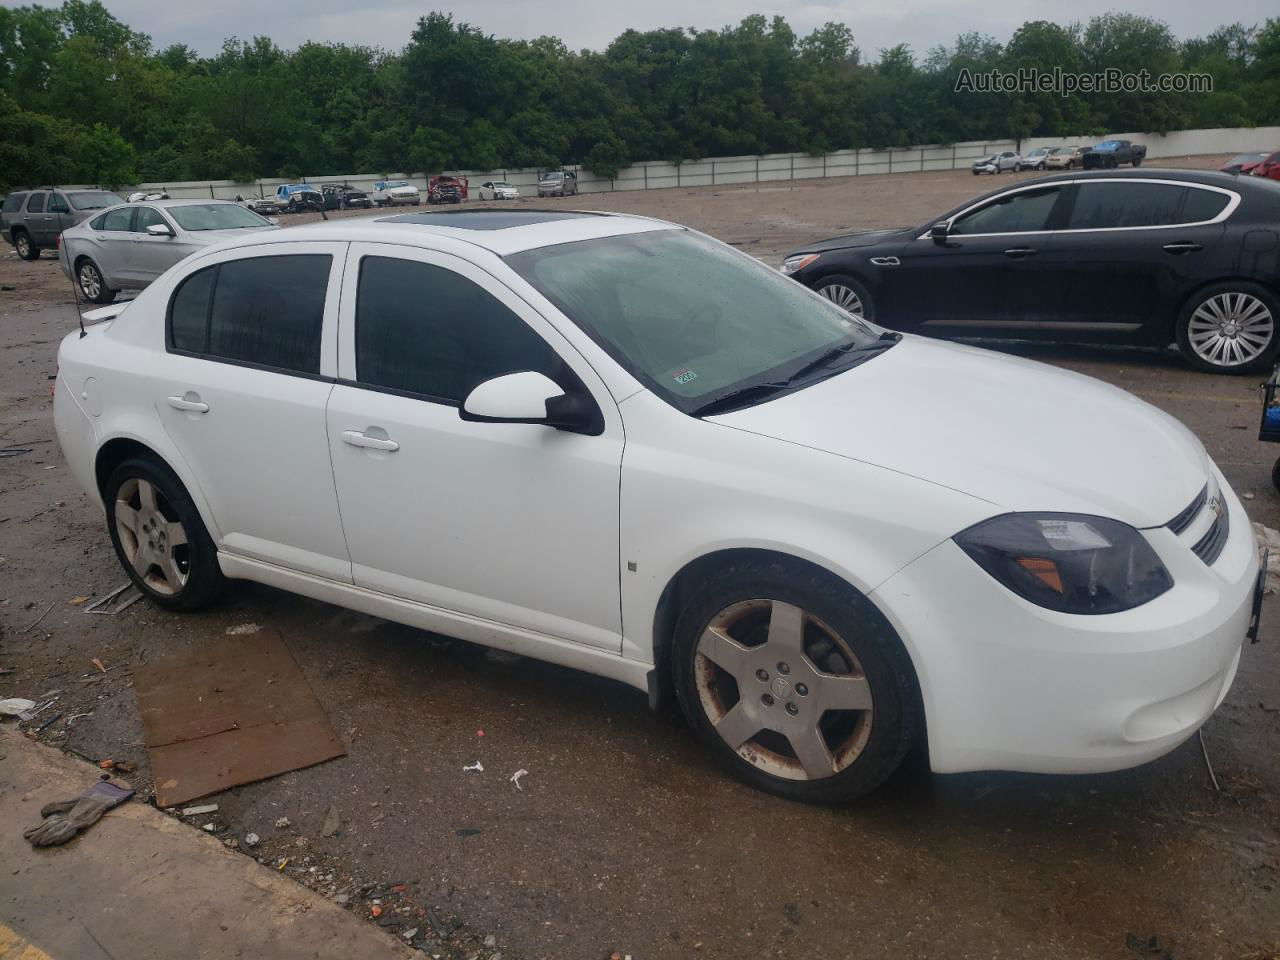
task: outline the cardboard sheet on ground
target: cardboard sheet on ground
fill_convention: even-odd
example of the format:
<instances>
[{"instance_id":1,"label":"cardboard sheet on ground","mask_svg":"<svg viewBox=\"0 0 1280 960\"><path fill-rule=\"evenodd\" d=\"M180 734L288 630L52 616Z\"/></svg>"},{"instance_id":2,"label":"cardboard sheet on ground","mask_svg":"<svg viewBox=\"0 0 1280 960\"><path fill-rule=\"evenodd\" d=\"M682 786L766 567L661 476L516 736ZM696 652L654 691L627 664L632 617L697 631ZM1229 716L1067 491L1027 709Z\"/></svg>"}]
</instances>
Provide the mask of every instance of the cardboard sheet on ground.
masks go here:
<instances>
[{"instance_id":1,"label":"cardboard sheet on ground","mask_svg":"<svg viewBox=\"0 0 1280 960\"><path fill-rule=\"evenodd\" d=\"M234 636L134 669L134 682L159 806L167 807L344 755L344 748L282 638L272 630L249 636Z\"/></svg>"}]
</instances>

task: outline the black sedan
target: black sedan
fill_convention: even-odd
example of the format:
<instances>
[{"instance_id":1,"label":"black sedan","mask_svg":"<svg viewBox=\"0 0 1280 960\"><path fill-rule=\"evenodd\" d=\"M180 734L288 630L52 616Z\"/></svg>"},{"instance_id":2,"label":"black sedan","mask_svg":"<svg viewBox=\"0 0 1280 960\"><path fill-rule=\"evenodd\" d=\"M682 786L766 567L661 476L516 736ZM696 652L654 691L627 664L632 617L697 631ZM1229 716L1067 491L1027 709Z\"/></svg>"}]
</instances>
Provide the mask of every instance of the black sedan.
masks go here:
<instances>
[{"instance_id":1,"label":"black sedan","mask_svg":"<svg viewBox=\"0 0 1280 960\"><path fill-rule=\"evenodd\" d=\"M1175 341L1191 364L1206 371L1247 371L1273 362L1280 351L1280 183L1213 172L1144 169L1052 176L1026 181L980 196L924 225L913 228L856 233L808 245L784 258L783 271L848 310L893 329L945 335L1164 346Z\"/></svg>"}]
</instances>

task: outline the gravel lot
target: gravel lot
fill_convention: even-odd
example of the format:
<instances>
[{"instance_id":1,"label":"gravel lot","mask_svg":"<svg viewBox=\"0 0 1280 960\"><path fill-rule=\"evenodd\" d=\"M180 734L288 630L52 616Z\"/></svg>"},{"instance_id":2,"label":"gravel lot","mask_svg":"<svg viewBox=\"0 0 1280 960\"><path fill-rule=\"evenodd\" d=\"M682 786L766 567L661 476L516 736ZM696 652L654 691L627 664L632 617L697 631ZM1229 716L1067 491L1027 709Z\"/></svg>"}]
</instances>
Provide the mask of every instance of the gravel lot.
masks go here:
<instances>
[{"instance_id":1,"label":"gravel lot","mask_svg":"<svg viewBox=\"0 0 1280 960\"><path fill-rule=\"evenodd\" d=\"M1097 958L1275 958L1280 947L1280 605L1266 600L1261 644L1246 648L1236 686L1203 734L1222 792L1213 791L1197 741L1142 769L1104 776L1059 778L1001 774L936 777L916 762L863 804L837 809L804 808L754 792L717 773L674 716L649 714L643 695L606 681L476 648L254 585L240 585L220 608L177 617L138 603L118 617L86 616L72 598L101 596L123 580L100 519L68 477L54 438L49 390L57 340L76 325L70 287L51 256L23 264L5 246L0 260L0 310L0 446L32 450L0 461L0 668L0 698L63 689L59 719L39 737L96 761L108 757L138 764L137 785L149 788L130 667L250 622L283 634L349 750L348 757L217 796L219 837L240 842L249 830L263 837L253 854L327 894L350 897L350 910L371 915L362 884L382 883L392 930L418 923L429 907L445 929L463 924L436 952L448 957L601 958L616 949L639 960L698 957ZM916 223L1002 181L958 171L754 186L624 193L528 203L636 212L686 222L771 262L806 240L856 228ZM1192 373L1171 353L999 345L1122 386L1180 418L1201 437L1258 522L1280 527L1280 500L1269 473L1280 449L1256 442L1259 376L1215 377ZM343 817L337 835L320 836L331 803ZM518 791L507 779L519 767L529 770ZM1194 158L1181 166L1217 166L1218 158ZM485 772L462 772L477 759Z\"/></svg>"}]
</instances>

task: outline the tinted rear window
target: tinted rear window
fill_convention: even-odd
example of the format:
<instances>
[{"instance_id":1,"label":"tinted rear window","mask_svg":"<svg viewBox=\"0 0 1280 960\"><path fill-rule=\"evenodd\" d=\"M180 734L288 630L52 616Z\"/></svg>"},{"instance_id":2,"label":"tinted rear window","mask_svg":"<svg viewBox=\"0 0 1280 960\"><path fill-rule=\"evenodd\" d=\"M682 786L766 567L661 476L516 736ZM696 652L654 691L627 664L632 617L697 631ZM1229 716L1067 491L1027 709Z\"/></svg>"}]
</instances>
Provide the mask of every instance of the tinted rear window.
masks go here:
<instances>
[{"instance_id":1,"label":"tinted rear window","mask_svg":"<svg viewBox=\"0 0 1280 960\"><path fill-rule=\"evenodd\" d=\"M1178 185L1139 182L1110 181L1080 184L1070 218L1068 229L1093 229L1162 226L1178 223L1179 208L1186 188Z\"/></svg>"},{"instance_id":2,"label":"tinted rear window","mask_svg":"<svg viewBox=\"0 0 1280 960\"><path fill-rule=\"evenodd\" d=\"M21 209L22 204L26 196L25 192L24 193L12 194L5 198L1 212L15 212Z\"/></svg>"},{"instance_id":3,"label":"tinted rear window","mask_svg":"<svg viewBox=\"0 0 1280 960\"><path fill-rule=\"evenodd\" d=\"M1194 188L1189 188L1186 193L1179 221L1185 223L1193 223L1210 220L1219 215L1231 199L1225 194Z\"/></svg>"},{"instance_id":4,"label":"tinted rear window","mask_svg":"<svg viewBox=\"0 0 1280 960\"><path fill-rule=\"evenodd\" d=\"M31 195L27 205L27 212L44 212L46 193L35 193Z\"/></svg>"},{"instance_id":5,"label":"tinted rear window","mask_svg":"<svg viewBox=\"0 0 1280 960\"><path fill-rule=\"evenodd\" d=\"M320 345L324 306L332 259L330 255L303 254L270 256L231 261L201 270L186 279L174 294L169 311L168 337L170 349L280 370L311 374L319 373Z\"/></svg>"}]
</instances>

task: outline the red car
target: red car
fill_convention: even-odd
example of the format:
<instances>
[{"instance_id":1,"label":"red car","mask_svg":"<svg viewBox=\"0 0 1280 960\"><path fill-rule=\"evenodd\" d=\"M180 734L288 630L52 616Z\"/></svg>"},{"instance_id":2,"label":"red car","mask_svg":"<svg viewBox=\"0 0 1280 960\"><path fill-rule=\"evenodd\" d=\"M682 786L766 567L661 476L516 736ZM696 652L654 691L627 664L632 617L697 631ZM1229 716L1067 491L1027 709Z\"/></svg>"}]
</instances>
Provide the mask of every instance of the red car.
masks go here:
<instances>
[{"instance_id":1,"label":"red car","mask_svg":"<svg viewBox=\"0 0 1280 960\"><path fill-rule=\"evenodd\" d=\"M1250 174L1257 176L1261 176L1276 180L1280 180L1280 151L1278 151L1267 155L1255 166L1251 169Z\"/></svg>"},{"instance_id":2,"label":"red car","mask_svg":"<svg viewBox=\"0 0 1280 960\"><path fill-rule=\"evenodd\" d=\"M469 178L446 175L430 176L428 183L428 202L432 204L449 203L460 203L468 199L469 193Z\"/></svg>"},{"instance_id":3,"label":"red car","mask_svg":"<svg viewBox=\"0 0 1280 960\"><path fill-rule=\"evenodd\" d=\"M1265 152L1243 153L1232 158L1218 169L1222 172L1237 174L1249 174L1256 166L1264 161L1269 155Z\"/></svg>"}]
</instances>

